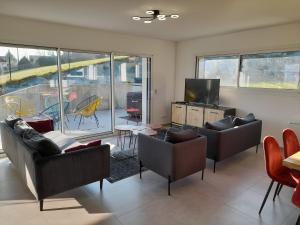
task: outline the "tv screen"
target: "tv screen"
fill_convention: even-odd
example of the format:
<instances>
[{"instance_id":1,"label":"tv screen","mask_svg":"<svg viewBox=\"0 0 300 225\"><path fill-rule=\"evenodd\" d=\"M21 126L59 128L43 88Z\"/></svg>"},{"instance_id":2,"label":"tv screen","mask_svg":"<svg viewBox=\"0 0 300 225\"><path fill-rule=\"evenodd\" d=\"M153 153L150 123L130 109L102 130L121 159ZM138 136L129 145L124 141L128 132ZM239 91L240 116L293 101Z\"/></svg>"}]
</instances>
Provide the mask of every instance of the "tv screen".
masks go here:
<instances>
[{"instance_id":1,"label":"tv screen","mask_svg":"<svg viewBox=\"0 0 300 225\"><path fill-rule=\"evenodd\" d=\"M219 104L219 97L220 79L185 79L185 102L190 102L206 104L217 105Z\"/></svg>"}]
</instances>

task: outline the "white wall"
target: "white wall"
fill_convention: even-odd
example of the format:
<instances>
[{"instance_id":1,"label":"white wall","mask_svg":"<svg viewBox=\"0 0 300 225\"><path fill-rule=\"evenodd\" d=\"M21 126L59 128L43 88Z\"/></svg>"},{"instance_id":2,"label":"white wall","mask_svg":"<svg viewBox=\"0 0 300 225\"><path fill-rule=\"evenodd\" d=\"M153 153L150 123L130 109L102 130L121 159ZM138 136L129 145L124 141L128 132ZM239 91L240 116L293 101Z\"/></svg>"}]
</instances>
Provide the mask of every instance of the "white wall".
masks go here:
<instances>
[{"instance_id":1,"label":"white wall","mask_svg":"<svg viewBox=\"0 0 300 225\"><path fill-rule=\"evenodd\" d=\"M226 54L254 52L276 50L300 50L300 22L291 24L251 30L234 33L202 38L179 42L176 49L176 67L175 100L183 100L184 96L184 78L193 78L195 75L195 68L196 56L220 54ZM238 115L244 115L252 111L257 117L263 119L263 135L273 135L281 142L281 133L283 128L290 127L296 130L300 137L300 125L290 125L289 122L298 120L300 123L300 94L297 92L275 90L253 89L221 88L220 97L220 104L237 108Z\"/></svg>"},{"instance_id":2,"label":"white wall","mask_svg":"<svg viewBox=\"0 0 300 225\"><path fill-rule=\"evenodd\" d=\"M175 44L174 42L128 35L119 33L79 27L63 25L59 24L42 22L0 15L0 43L6 43L23 44L74 49L85 50L115 52L135 54L141 54L152 55L153 59L152 76L152 105L151 122L164 123L169 122L170 107L170 103L173 99L174 95L175 75Z\"/></svg>"}]
</instances>

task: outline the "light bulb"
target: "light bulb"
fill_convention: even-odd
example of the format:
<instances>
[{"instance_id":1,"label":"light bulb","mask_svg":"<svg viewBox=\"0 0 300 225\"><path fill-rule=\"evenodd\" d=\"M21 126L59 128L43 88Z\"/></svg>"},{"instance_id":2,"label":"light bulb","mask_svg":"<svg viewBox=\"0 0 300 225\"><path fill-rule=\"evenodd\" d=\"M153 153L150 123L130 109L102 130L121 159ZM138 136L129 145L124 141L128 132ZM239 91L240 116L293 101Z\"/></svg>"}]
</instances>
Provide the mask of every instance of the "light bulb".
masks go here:
<instances>
[{"instance_id":1,"label":"light bulb","mask_svg":"<svg viewBox=\"0 0 300 225\"><path fill-rule=\"evenodd\" d=\"M151 15L155 14L154 13L154 11L152 10L148 10L147 9L146 14Z\"/></svg>"},{"instance_id":2,"label":"light bulb","mask_svg":"<svg viewBox=\"0 0 300 225\"><path fill-rule=\"evenodd\" d=\"M158 17L158 20L162 21L166 20L166 17Z\"/></svg>"},{"instance_id":3,"label":"light bulb","mask_svg":"<svg viewBox=\"0 0 300 225\"><path fill-rule=\"evenodd\" d=\"M165 18L166 16L167 15L159 14L161 15L157 15L157 18Z\"/></svg>"},{"instance_id":4,"label":"light bulb","mask_svg":"<svg viewBox=\"0 0 300 225\"><path fill-rule=\"evenodd\" d=\"M179 15L175 14L174 14L170 16L171 18L175 19L179 18Z\"/></svg>"},{"instance_id":5,"label":"light bulb","mask_svg":"<svg viewBox=\"0 0 300 225\"><path fill-rule=\"evenodd\" d=\"M137 16L132 17L133 20L140 20L141 18Z\"/></svg>"},{"instance_id":6,"label":"light bulb","mask_svg":"<svg viewBox=\"0 0 300 225\"><path fill-rule=\"evenodd\" d=\"M144 22L145 24L149 24L153 22L150 20L145 20Z\"/></svg>"}]
</instances>

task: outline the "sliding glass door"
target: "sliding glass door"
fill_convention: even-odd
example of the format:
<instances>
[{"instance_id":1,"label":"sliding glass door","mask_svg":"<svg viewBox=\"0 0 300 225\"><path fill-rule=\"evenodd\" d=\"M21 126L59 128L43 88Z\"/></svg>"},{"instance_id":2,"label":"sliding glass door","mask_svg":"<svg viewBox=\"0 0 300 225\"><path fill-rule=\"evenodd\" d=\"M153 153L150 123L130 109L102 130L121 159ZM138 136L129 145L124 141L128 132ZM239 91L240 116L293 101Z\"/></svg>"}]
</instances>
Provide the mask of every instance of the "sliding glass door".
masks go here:
<instances>
[{"instance_id":1,"label":"sliding glass door","mask_svg":"<svg viewBox=\"0 0 300 225\"><path fill-rule=\"evenodd\" d=\"M138 125L142 123L146 124L149 122L149 118L148 113L149 109L150 67L150 57L131 56L125 55L114 55L114 76L115 110L115 125L128 124Z\"/></svg>"},{"instance_id":2,"label":"sliding glass door","mask_svg":"<svg viewBox=\"0 0 300 225\"><path fill-rule=\"evenodd\" d=\"M31 48L21 47L8 47L0 46L0 120L4 120L9 115L14 115L18 117L27 118L40 116L48 110L49 107L59 102L58 93L58 77L57 54L56 49ZM58 122L60 112L57 104L51 115L54 118L55 122Z\"/></svg>"},{"instance_id":3,"label":"sliding glass door","mask_svg":"<svg viewBox=\"0 0 300 225\"><path fill-rule=\"evenodd\" d=\"M150 100L149 89L150 91L151 58L142 56L116 55L109 53L64 50L53 48L28 47L24 46L0 46L0 120L4 120L9 115L14 115L18 117L35 119L43 115L52 118L55 130L59 130L68 135L79 137L101 134L113 131L114 125L127 124L133 124L138 125L149 122Z\"/></svg>"},{"instance_id":4,"label":"sliding glass door","mask_svg":"<svg viewBox=\"0 0 300 225\"><path fill-rule=\"evenodd\" d=\"M111 79L111 58L110 54L102 53L81 52L71 51L61 51L61 69L63 101L63 112L64 116L63 123L65 133L74 136L85 136L99 133L112 132L112 122Z\"/></svg>"}]
</instances>

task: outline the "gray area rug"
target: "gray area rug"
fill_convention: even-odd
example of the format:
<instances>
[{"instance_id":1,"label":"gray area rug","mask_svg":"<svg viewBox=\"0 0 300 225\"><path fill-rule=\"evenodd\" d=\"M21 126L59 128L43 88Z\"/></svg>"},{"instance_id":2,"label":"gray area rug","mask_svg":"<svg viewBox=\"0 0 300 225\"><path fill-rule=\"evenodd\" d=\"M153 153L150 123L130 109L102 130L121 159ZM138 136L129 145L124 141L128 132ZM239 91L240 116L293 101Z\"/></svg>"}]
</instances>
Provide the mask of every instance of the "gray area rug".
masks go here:
<instances>
[{"instance_id":1,"label":"gray area rug","mask_svg":"<svg viewBox=\"0 0 300 225\"><path fill-rule=\"evenodd\" d=\"M139 162L136 156L134 158L132 155L132 151L124 151L115 153L111 156L110 167L110 177L105 180L107 180L111 183L117 182L118 181L129 177L135 175L139 173ZM147 170L143 167L143 171Z\"/></svg>"}]
</instances>

